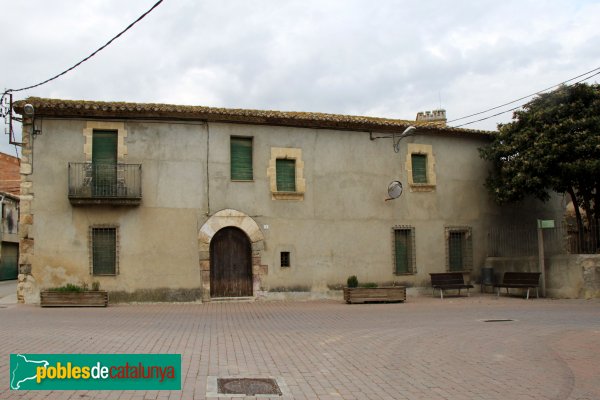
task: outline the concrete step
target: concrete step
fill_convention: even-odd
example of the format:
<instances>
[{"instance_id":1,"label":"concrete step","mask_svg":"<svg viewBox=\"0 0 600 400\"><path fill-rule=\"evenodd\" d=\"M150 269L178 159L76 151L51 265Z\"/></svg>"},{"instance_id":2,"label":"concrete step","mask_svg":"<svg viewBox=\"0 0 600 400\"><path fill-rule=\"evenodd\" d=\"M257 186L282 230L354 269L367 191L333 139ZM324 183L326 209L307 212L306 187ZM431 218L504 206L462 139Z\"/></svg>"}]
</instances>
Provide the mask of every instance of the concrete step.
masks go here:
<instances>
[{"instance_id":1,"label":"concrete step","mask_svg":"<svg viewBox=\"0 0 600 400\"><path fill-rule=\"evenodd\" d=\"M211 298L210 302L213 303L219 303L224 302L222 303L229 302L253 302L255 301L255 297L251 296L246 296L248 297L215 297Z\"/></svg>"}]
</instances>

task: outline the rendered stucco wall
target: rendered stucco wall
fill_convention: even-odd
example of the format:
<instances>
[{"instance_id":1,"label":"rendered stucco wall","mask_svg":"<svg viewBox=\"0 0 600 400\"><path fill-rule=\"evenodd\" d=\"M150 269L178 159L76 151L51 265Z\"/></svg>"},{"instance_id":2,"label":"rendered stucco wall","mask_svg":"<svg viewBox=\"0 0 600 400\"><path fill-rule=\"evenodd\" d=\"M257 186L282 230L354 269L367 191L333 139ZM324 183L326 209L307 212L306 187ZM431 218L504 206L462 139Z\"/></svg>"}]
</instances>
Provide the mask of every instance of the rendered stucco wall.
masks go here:
<instances>
[{"instance_id":1,"label":"rendered stucco wall","mask_svg":"<svg viewBox=\"0 0 600 400\"><path fill-rule=\"evenodd\" d=\"M545 258L546 286L546 297L555 298L580 298L587 299L600 297L600 255L556 255ZM508 271L521 272L535 272L539 271L537 256L529 257L491 257L486 260L486 264L494 269L494 274L497 281L501 281L503 273Z\"/></svg>"},{"instance_id":2,"label":"rendered stucco wall","mask_svg":"<svg viewBox=\"0 0 600 400\"><path fill-rule=\"evenodd\" d=\"M142 164L142 206L136 207L87 206L74 208L67 198L67 162L84 162L85 121L44 120L44 132L34 138L34 155L30 179L34 182L34 193L31 209L35 221L28 233L28 239L35 249L28 257L34 289L29 291L27 302L36 302L40 289L76 283L99 281L102 288L114 292L133 292L139 289L183 290L199 288L197 239L199 218L205 203L205 189L202 183L206 181L206 124L182 124L126 123L128 152L123 162ZM90 276L89 226L101 224L117 224L119 231L119 274L115 276Z\"/></svg>"}]
</instances>

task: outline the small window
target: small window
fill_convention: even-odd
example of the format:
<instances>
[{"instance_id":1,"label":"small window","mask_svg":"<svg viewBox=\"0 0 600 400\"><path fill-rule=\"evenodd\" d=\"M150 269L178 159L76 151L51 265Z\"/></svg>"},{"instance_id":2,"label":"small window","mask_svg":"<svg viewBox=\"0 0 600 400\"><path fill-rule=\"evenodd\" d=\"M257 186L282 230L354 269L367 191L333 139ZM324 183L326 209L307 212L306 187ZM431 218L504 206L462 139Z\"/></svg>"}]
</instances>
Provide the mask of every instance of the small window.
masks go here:
<instances>
[{"instance_id":1,"label":"small window","mask_svg":"<svg viewBox=\"0 0 600 400\"><path fill-rule=\"evenodd\" d=\"M91 238L92 266L92 275L117 275L117 229L114 227L92 227L90 234Z\"/></svg>"},{"instance_id":2,"label":"small window","mask_svg":"<svg viewBox=\"0 0 600 400\"><path fill-rule=\"evenodd\" d=\"M230 166L231 180L246 181L253 181L253 164L252 159L253 139L244 137L230 137Z\"/></svg>"},{"instance_id":3,"label":"small window","mask_svg":"<svg viewBox=\"0 0 600 400\"><path fill-rule=\"evenodd\" d=\"M428 183L427 176L427 155L423 154L411 154L412 170L413 183L417 184L422 183Z\"/></svg>"},{"instance_id":4,"label":"small window","mask_svg":"<svg viewBox=\"0 0 600 400\"><path fill-rule=\"evenodd\" d=\"M472 251L471 228L446 228L447 267L448 271L468 271L472 269Z\"/></svg>"},{"instance_id":5,"label":"small window","mask_svg":"<svg viewBox=\"0 0 600 400\"><path fill-rule=\"evenodd\" d=\"M394 274L398 275L415 274L415 252L414 227L397 227L393 229L394 237Z\"/></svg>"},{"instance_id":6,"label":"small window","mask_svg":"<svg viewBox=\"0 0 600 400\"><path fill-rule=\"evenodd\" d=\"M276 159L276 183L278 192L296 192L295 171L295 159Z\"/></svg>"},{"instance_id":7,"label":"small window","mask_svg":"<svg viewBox=\"0 0 600 400\"><path fill-rule=\"evenodd\" d=\"M291 266L290 261L290 252L281 252L280 255L280 266L283 267L289 267Z\"/></svg>"}]
</instances>

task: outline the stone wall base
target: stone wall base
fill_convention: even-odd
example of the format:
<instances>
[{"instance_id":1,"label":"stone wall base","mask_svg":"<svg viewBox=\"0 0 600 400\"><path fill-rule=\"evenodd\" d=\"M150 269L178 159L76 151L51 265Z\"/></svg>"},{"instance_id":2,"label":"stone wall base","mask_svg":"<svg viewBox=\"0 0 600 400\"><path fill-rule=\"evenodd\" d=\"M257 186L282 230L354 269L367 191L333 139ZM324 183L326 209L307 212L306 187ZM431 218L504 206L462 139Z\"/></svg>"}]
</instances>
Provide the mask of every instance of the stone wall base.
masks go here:
<instances>
[{"instance_id":1,"label":"stone wall base","mask_svg":"<svg viewBox=\"0 0 600 400\"><path fill-rule=\"evenodd\" d=\"M109 291L109 304L125 302L200 302L202 295L200 288L188 289L154 288L156 289L140 289L132 292L118 291Z\"/></svg>"}]
</instances>

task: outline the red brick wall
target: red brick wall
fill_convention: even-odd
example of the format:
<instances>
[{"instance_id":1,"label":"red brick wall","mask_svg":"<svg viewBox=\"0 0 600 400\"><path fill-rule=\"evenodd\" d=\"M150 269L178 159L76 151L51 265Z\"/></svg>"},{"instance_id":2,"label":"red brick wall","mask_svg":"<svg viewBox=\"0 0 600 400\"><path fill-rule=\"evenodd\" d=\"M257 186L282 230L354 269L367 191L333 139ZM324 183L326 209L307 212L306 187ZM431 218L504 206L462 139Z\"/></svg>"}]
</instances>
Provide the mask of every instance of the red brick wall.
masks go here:
<instances>
[{"instance_id":1,"label":"red brick wall","mask_svg":"<svg viewBox=\"0 0 600 400\"><path fill-rule=\"evenodd\" d=\"M0 192L6 192L11 194L20 195L20 159L17 158L4 153L0 153Z\"/></svg>"}]
</instances>

